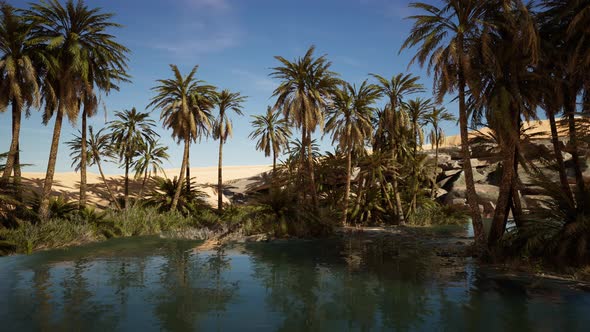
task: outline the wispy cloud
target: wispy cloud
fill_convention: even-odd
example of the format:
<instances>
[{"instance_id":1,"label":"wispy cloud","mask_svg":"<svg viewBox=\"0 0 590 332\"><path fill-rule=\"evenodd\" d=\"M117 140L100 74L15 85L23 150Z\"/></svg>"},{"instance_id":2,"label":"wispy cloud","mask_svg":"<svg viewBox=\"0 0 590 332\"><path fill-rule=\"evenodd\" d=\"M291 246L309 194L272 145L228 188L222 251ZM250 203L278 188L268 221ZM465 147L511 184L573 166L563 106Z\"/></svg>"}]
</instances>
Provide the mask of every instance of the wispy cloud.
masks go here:
<instances>
[{"instance_id":1,"label":"wispy cloud","mask_svg":"<svg viewBox=\"0 0 590 332\"><path fill-rule=\"evenodd\" d=\"M227 1L228 0L184 0L185 3L190 6L196 8L206 8L218 10L229 10L231 7Z\"/></svg>"},{"instance_id":2,"label":"wispy cloud","mask_svg":"<svg viewBox=\"0 0 590 332\"><path fill-rule=\"evenodd\" d=\"M151 41L149 46L155 49L166 52L173 56L181 58L192 57L206 54L217 53L238 46L243 33L237 15L232 8L228 0L182 0L179 9L183 13L164 34Z\"/></svg>"},{"instance_id":3,"label":"wispy cloud","mask_svg":"<svg viewBox=\"0 0 590 332\"><path fill-rule=\"evenodd\" d=\"M232 69L231 73L249 82L249 84L257 90L261 92L265 92L269 93L273 91L277 87L277 83L270 79L268 76L255 73L247 70L239 69Z\"/></svg>"},{"instance_id":4,"label":"wispy cloud","mask_svg":"<svg viewBox=\"0 0 590 332\"><path fill-rule=\"evenodd\" d=\"M182 38L171 41L166 41L154 43L153 47L157 49L169 52L176 56L182 57L194 55L201 55L211 53L219 52L238 45L238 40L237 36L229 32L221 32L214 36L203 38Z\"/></svg>"}]
</instances>

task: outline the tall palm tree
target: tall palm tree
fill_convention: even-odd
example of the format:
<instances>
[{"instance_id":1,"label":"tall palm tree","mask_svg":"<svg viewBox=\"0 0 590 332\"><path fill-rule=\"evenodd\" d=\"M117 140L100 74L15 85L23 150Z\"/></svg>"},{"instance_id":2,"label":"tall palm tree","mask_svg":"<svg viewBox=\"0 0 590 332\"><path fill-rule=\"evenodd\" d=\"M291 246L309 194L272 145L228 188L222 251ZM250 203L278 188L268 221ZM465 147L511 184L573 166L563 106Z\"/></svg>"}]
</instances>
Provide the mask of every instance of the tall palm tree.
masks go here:
<instances>
[{"instance_id":1,"label":"tall palm tree","mask_svg":"<svg viewBox=\"0 0 590 332\"><path fill-rule=\"evenodd\" d=\"M544 10L538 15L540 23L540 32L543 40L547 45L544 50L550 50L542 56L547 57L552 69L552 77L557 78L560 82L556 91L561 95L553 97L553 101L559 101L567 121L569 138L568 151L572 156L572 161L576 184L576 203L579 211L583 211L588 204L590 197L587 197L584 178L582 172L582 162L580 158L578 133L576 127L578 113L576 104L578 96L582 90L588 91L588 81L585 74L590 66L590 50L590 32L588 28L590 6L586 1L574 0L570 1L562 0L544 1L541 5Z\"/></svg>"},{"instance_id":2,"label":"tall palm tree","mask_svg":"<svg viewBox=\"0 0 590 332\"><path fill-rule=\"evenodd\" d=\"M31 26L24 21L9 4L1 3L0 8L0 105L0 111L4 111L9 103L12 107L12 138L6 162L6 166L3 171L1 182L6 184L14 169L16 183L20 182L18 171L13 168L18 168L17 162L19 153L19 143L22 113L24 108L28 114L29 107L39 107L40 97L40 91L38 83L38 75L35 60L38 49L29 45Z\"/></svg>"},{"instance_id":3,"label":"tall palm tree","mask_svg":"<svg viewBox=\"0 0 590 332\"><path fill-rule=\"evenodd\" d=\"M68 0L64 6L57 0L47 0L37 4L32 4L30 9L24 11L24 16L28 24L32 25L31 36L31 42L44 50L39 57L46 73L42 87L42 93L45 104L45 110L44 119L46 123L55 112L55 123L48 163L40 207L40 215L43 220L48 220L48 209L63 119L64 115L71 121L75 122L78 116L80 100L80 92L84 86L90 84L91 80L88 62L95 58L108 59L107 63L124 62L127 48L117 42L115 36L109 34L108 29L120 27L120 25L111 21L113 14L109 13L102 13L99 8L90 9L81 1Z\"/></svg>"},{"instance_id":4,"label":"tall palm tree","mask_svg":"<svg viewBox=\"0 0 590 332\"><path fill-rule=\"evenodd\" d=\"M268 105L266 115L254 115L251 124L254 130L250 134L249 136L252 140L258 138L256 145L257 150L263 151L266 157L270 156L272 152L273 164L273 180L276 173L276 163L278 155L282 149L286 147L291 136L291 132L286 119L280 119L280 112L273 112L273 108Z\"/></svg>"},{"instance_id":5,"label":"tall palm tree","mask_svg":"<svg viewBox=\"0 0 590 332\"><path fill-rule=\"evenodd\" d=\"M371 74L379 83L381 93L388 98L387 104L381 116L386 128L389 133L391 147L392 161L397 161L399 145L399 140L402 139L401 130L401 124L398 120L400 114L400 108L404 105L406 96L424 91L423 85L418 83L419 77L408 74L400 74L394 76L389 80L379 75ZM394 175L392 178L392 185L394 193L396 217L399 222L403 222L403 210L401 198L398 187L398 178Z\"/></svg>"},{"instance_id":6,"label":"tall palm tree","mask_svg":"<svg viewBox=\"0 0 590 332\"><path fill-rule=\"evenodd\" d=\"M177 139L179 143L184 140L184 148L183 159L176 192L171 203L171 210L176 209L184 180L184 175L188 164L189 150L190 142L199 139L204 136L208 135L211 128L212 117L209 106L210 96L215 93L215 88L195 78L198 66L193 67L193 68L186 77L181 74L177 66L170 65L173 74L173 78L156 80L159 84L151 89L157 94L152 98L148 107L158 108L162 109L161 117L164 127L172 130L172 137Z\"/></svg>"},{"instance_id":7,"label":"tall palm tree","mask_svg":"<svg viewBox=\"0 0 590 332\"><path fill-rule=\"evenodd\" d=\"M149 119L150 113L139 112L133 107L131 111L127 110L115 112L116 120L110 121L108 125L113 150L118 154L120 163L122 161L125 170L124 181L124 191L125 207L129 207L129 173L137 153L143 149L151 142L158 140L159 136L153 129L156 125L153 119Z\"/></svg>"},{"instance_id":8,"label":"tall palm tree","mask_svg":"<svg viewBox=\"0 0 590 332\"><path fill-rule=\"evenodd\" d=\"M218 171L218 211L221 212L223 207L222 204L223 190L222 169L222 158L223 144L227 141L227 137L231 137L233 132L232 123L227 113L228 111L232 111L238 115L243 115L242 108L246 98L238 92L232 92L226 89L214 95L214 100L219 112L213 127L213 138L219 140Z\"/></svg>"},{"instance_id":9,"label":"tall palm tree","mask_svg":"<svg viewBox=\"0 0 590 332\"><path fill-rule=\"evenodd\" d=\"M318 126L322 129L324 121L324 113L331 95L340 83L340 79L337 78L338 74L330 70L331 62L327 60L326 56L314 57L315 46L311 46L303 57L298 58L291 62L280 56L274 56L282 65L274 68L271 76L281 81L280 85L274 90L273 97L277 97L275 108L282 109L285 116L292 123L301 130L303 148L307 150L305 161L302 152L300 164L300 177L303 184L305 178L303 170L307 170L307 191L311 196L313 207L317 209L318 205L317 189L315 184L313 158L311 149L312 135Z\"/></svg>"},{"instance_id":10,"label":"tall palm tree","mask_svg":"<svg viewBox=\"0 0 590 332\"><path fill-rule=\"evenodd\" d=\"M422 12L418 15L409 17L414 21L414 25L408 37L402 46L401 50L419 45L417 52L411 62L418 61L422 67L428 62L429 73L434 72L434 90L437 97L437 102L441 102L444 95L457 91L459 106L459 121L464 172L466 184L467 201L471 214L476 244L482 248L485 243L485 236L474 183L470 157L468 130L468 112L466 102L467 84L471 81L474 74L470 64L470 52L472 52L472 45L480 33L480 24L486 12L486 1L470 0L442 0L442 5L438 7L425 3L412 3L412 7Z\"/></svg>"},{"instance_id":11,"label":"tall palm tree","mask_svg":"<svg viewBox=\"0 0 590 332\"><path fill-rule=\"evenodd\" d=\"M440 145L444 142L445 134L443 130L440 126L441 122L446 121L454 121L457 119L443 107L432 107L430 112L425 115L425 122L432 126L429 136L429 140L431 143L432 148L434 148L435 152L435 156L434 163L435 169L434 180L438 175L436 173L438 169L439 149ZM436 181L432 181L431 198L435 199Z\"/></svg>"},{"instance_id":12,"label":"tall palm tree","mask_svg":"<svg viewBox=\"0 0 590 332\"><path fill-rule=\"evenodd\" d=\"M143 178L140 191L137 200L140 201L143 197L145 187L147 182L150 177L161 173L165 174L163 167L164 160L168 160L169 156L167 152L168 147L162 145L157 141L151 140L144 144L138 152L137 159L133 161L133 166L135 173L135 179Z\"/></svg>"},{"instance_id":13,"label":"tall palm tree","mask_svg":"<svg viewBox=\"0 0 590 332\"><path fill-rule=\"evenodd\" d=\"M352 167L352 154L354 149L364 149L367 139L372 133L372 120L374 113L376 113L375 103L381 95L378 87L369 84L365 81L358 87L345 83L341 89L335 91L330 108L328 109L326 131L331 133L333 143L338 142L338 146L346 153L346 183L343 206L342 224L346 226L350 194Z\"/></svg>"},{"instance_id":14,"label":"tall palm tree","mask_svg":"<svg viewBox=\"0 0 590 332\"><path fill-rule=\"evenodd\" d=\"M536 117L536 107L540 98L538 83L538 76L529 68L535 68L539 57L539 41L537 27L528 7L521 0L498 0L488 2L489 8L485 20L487 27L482 33L480 45L481 50L479 58L474 58L478 61L477 68L480 75L481 94L476 97L476 104L481 104L489 127L495 132L502 154L502 175L499 186L499 194L488 240L489 245L496 245L505 232L509 210L513 211L515 215L520 213L518 207L520 203L516 186L520 154L520 130L522 118L528 120Z\"/></svg>"}]
</instances>

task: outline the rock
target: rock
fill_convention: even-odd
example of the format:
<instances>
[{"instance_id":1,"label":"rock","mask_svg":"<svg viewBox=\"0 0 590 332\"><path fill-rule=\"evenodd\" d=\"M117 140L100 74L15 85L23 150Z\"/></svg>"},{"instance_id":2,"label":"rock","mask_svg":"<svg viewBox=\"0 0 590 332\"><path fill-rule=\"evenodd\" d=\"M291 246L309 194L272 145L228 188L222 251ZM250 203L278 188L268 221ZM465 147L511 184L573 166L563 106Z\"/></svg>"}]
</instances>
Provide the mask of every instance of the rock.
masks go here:
<instances>
[{"instance_id":1,"label":"rock","mask_svg":"<svg viewBox=\"0 0 590 332\"><path fill-rule=\"evenodd\" d=\"M252 235L244 237L245 242L265 242L269 241L269 236L266 234L256 234Z\"/></svg>"},{"instance_id":2,"label":"rock","mask_svg":"<svg viewBox=\"0 0 590 332\"><path fill-rule=\"evenodd\" d=\"M462 198L455 198L450 200L450 205L455 206L466 206L466 200Z\"/></svg>"},{"instance_id":3,"label":"rock","mask_svg":"<svg viewBox=\"0 0 590 332\"><path fill-rule=\"evenodd\" d=\"M489 165L490 164L488 161L480 159L474 158L472 158L470 159L472 168L484 167Z\"/></svg>"},{"instance_id":4,"label":"rock","mask_svg":"<svg viewBox=\"0 0 590 332\"><path fill-rule=\"evenodd\" d=\"M499 193L499 187L491 185L480 184L476 184L475 188L478 196L478 203L483 204L485 210L485 203L489 202L496 203ZM466 197L466 188L463 184L463 186L454 186L449 192L446 197L446 202L453 202L451 201L458 198L465 199Z\"/></svg>"},{"instance_id":5,"label":"rock","mask_svg":"<svg viewBox=\"0 0 590 332\"><path fill-rule=\"evenodd\" d=\"M447 194L448 192L445 190L441 188L436 188L435 193L435 198L438 198Z\"/></svg>"},{"instance_id":6,"label":"rock","mask_svg":"<svg viewBox=\"0 0 590 332\"><path fill-rule=\"evenodd\" d=\"M456 187L465 187L465 179L463 170L458 172L438 184L444 189L448 191L452 190ZM479 172L473 171L474 182L479 183L485 183L486 177Z\"/></svg>"},{"instance_id":7,"label":"rock","mask_svg":"<svg viewBox=\"0 0 590 332\"><path fill-rule=\"evenodd\" d=\"M546 209L550 208L548 204L545 202L551 200L552 199L548 196L540 195L524 195L522 198L529 210L530 209L536 209L540 208L542 209Z\"/></svg>"},{"instance_id":8,"label":"rock","mask_svg":"<svg viewBox=\"0 0 590 332\"><path fill-rule=\"evenodd\" d=\"M451 161L443 162L439 162L439 166L443 171L454 170L460 170L462 167L460 161L454 160L449 160Z\"/></svg>"}]
</instances>

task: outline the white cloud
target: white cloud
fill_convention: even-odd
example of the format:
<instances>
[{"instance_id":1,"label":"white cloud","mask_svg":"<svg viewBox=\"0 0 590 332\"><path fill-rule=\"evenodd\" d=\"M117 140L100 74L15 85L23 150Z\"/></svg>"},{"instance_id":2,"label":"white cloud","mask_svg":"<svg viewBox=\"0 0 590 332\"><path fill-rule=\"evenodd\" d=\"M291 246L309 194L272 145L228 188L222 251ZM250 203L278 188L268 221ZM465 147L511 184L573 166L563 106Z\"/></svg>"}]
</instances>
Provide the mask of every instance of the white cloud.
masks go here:
<instances>
[{"instance_id":1,"label":"white cloud","mask_svg":"<svg viewBox=\"0 0 590 332\"><path fill-rule=\"evenodd\" d=\"M187 4L192 7L197 8L206 8L218 10L227 10L231 8L229 4L226 0L184 0L186 4Z\"/></svg>"},{"instance_id":2,"label":"white cloud","mask_svg":"<svg viewBox=\"0 0 590 332\"><path fill-rule=\"evenodd\" d=\"M186 57L184 56L199 55L218 52L238 45L238 39L236 35L228 32L222 32L215 36L204 38L193 37L181 38L168 42L159 42L152 45L154 48L166 51L177 56Z\"/></svg>"},{"instance_id":3,"label":"white cloud","mask_svg":"<svg viewBox=\"0 0 590 332\"><path fill-rule=\"evenodd\" d=\"M277 87L277 83L276 83L267 76L258 74L253 72L241 69L232 69L231 73L244 79L250 82L248 83L257 90L262 92L266 92L270 93Z\"/></svg>"}]
</instances>

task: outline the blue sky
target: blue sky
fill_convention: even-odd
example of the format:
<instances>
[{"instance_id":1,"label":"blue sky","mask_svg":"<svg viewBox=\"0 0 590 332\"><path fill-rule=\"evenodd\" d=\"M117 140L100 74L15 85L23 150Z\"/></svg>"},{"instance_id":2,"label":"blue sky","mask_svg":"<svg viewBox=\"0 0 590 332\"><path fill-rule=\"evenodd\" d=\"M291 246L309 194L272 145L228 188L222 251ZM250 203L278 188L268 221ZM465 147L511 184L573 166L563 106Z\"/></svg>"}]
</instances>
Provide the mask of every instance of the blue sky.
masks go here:
<instances>
[{"instance_id":1,"label":"blue sky","mask_svg":"<svg viewBox=\"0 0 590 332\"><path fill-rule=\"evenodd\" d=\"M107 113L101 112L89 121L96 128L104 127L105 120L113 120L112 111L136 108L143 111L153 95L150 90L157 79L171 77L170 64L177 64L185 74L195 65L199 65L198 78L219 87L241 92L249 97L244 106L245 117L234 116L234 137L224 146L224 165L247 165L268 164L272 161L255 149L255 143L249 139L251 115L265 112L266 106L275 103L271 96L278 83L268 76L278 63L272 56L279 55L291 59L303 55L310 45L316 45L317 54L326 54L333 63L333 68L344 79L352 83L359 83L368 77L367 73L377 73L387 77L406 71L422 76L422 83L430 90L433 81L415 64L408 69L412 51L397 52L411 27L411 21L403 19L412 13L407 1L371 0L309 0L289 1L267 0L173 0L167 1L145 0L105 1L85 1L91 7L102 7L104 11L115 13L115 21L125 26L120 29L112 31L119 41L131 49L129 65L133 83L121 85L121 90L103 98ZM31 118L24 120L21 138L22 162L32 164L26 171L45 171L54 121L47 126L42 125L40 113L33 109ZM214 166L217 161L217 142L210 139L191 147L191 166ZM66 122L62 135L56 171L71 171L69 152L64 142L70 139L77 129ZM171 160L164 167L180 167L183 148L171 139L170 133L158 126L162 143L170 147ZM8 151L10 136L10 113L0 113L0 151ZM457 134L456 123L448 123L444 125L448 135ZM321 143L321 151L334 150L327 136ZM105 167L108 173L122 173L115 164ZM27 7L28 1L8 1L19 8ZM452 113L457 114L456 104L444 104ZM151 112L154 119L159 120L159 110Z\"/></svg>"}]
</instances>

